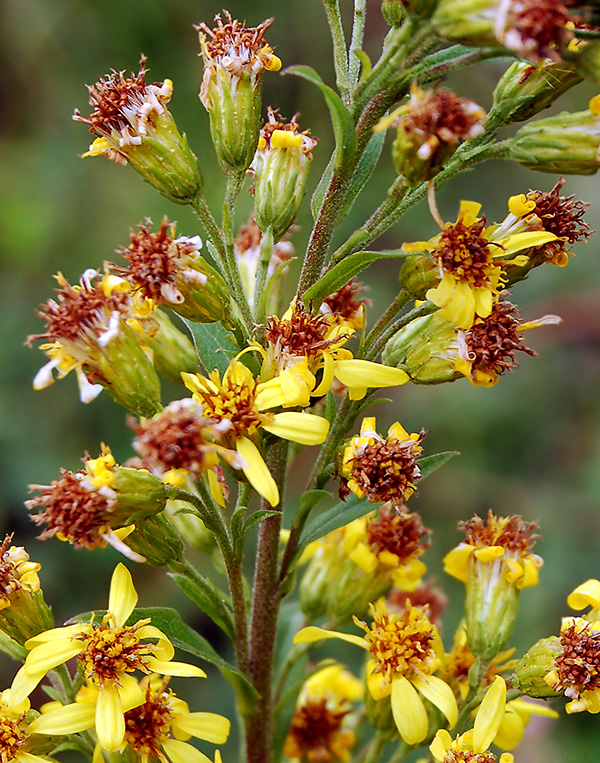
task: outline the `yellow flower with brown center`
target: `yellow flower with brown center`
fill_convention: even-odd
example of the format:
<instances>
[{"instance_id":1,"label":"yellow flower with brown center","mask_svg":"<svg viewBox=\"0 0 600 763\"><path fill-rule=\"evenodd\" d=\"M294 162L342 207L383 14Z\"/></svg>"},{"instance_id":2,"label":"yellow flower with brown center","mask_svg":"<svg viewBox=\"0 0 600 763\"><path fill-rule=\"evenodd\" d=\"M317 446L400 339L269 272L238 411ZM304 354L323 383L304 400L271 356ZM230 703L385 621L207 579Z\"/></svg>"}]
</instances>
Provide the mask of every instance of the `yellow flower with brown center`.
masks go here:
<instances>
[{"instance_id":1,"label":"yellow flower with brown center","mask_svg":"<svg viewBox=\"0 0 600 763\"><path fill-rule=\"evenodd\" d=\"M10 689L0 693L0 762L5 763L48 763L48 759L42 750L42 745L36 745L34 733L31 728L31 722L27 720L27 714L30 708L30 704L27 698L16 701ZM35 754L38 749L43 755Z\"/></svg>"},{"instance_id":2,"label":"yellow flower with brown center","mask_svg":"<svg viewBox=\"0 0 600 763\"><path fill-rule=\"evenodd\" d=\"M381 600L371 607L372 622L371 627L355 618L356 624L366 631L364 638L349 634L331 631L312 626L303 629L295 636L294 643L309 643L325 639L338 638L361 647L369 653L370 657L367 666L367 686L370 694L375 701L390 697L393 718L401 737L409 744L417 744L426 738L429 727L428 715L422 696L433 704L447 717L451 727L455 724L458 716L457 702L450 686L434 674L440 665L443 649L438 631L420 609L410 606L400 615L390 614Z\"/></svg>"},{"instance_id":3,"label":"yellow flower with brown center","mask_svg":"<svg viewBox=\"0 0 600 763\"><path fill-rule=\"evenodd\" d=\"M114 752L122 746L125 734L124 712L144 703L144 695L132 673L139 671L147 673L153 671L168 675L205 677L205 672L195 666L172 661L174 649L168 638L146 618L129 626L125 624L133 612L138 598L129 572L124 565L118 564L112 576L107 613L100 624L74 624L45 631L26 642L25 646L30 650L23 666L16 675L11 690L14 700L20 701L27 696L49 671L75 657L79 660L84 676L99 689L94 715L97 735L103 748ZM52 729L44 733L59 733Z\"/></svg>"},{"instance_id":4,"label":"yellow flower with brown center","mask_svg":"<svg viewBox=\"0 0 600 763\"><path fill-rule=\"evenodd\" d=\"M89 269L83 273L79 284L71 285L60 272L56 277L59 285L56 299L49 299L39 314L46 324L46 333L28 336L28 345L40 339L47 340L40 347L51 360L36 373L33 384L35 390L43 389L53 383L53 371L57 370L58 378L64 378L72 369L76 372L82 402L90 403L105 387L115 400L139 415L152 415L160 409L160 383L149 358L144 339L157 331L158 325L151 315L155 305L150 301L136 298L129 283L116 275Z\"/></svg>"},{"instance_id":5,"label":"yellow flower with brown center","mask_svg":"<svg viewBox=\"0 0 600 763\"><path fill-rule=\"evenodd\" d=\"M456 223L446 223L441 232L429 242L416 242L403 245L406 252L429 251L438 266L440 283L426 292L427 298L441 309L442 316L458 327L464 329L470 329L476 317L485 318L490 315L494 302L505 283L504 267L508 264L515 263L522 265L528 261L525 255L513 256L519 251L544 244L557 238L554 234L544 231L530 231L501 238L493 235L493 228L486 228L486 218L478 216L481 205L474 202L462 201Z\"/></svg>"},{"instance_id":6,"label":"yellow flower with brown center","mask_svg":"<svg viewBox=\"0 0 600 763\"><path fill-rule=\"evenodd\" d=\"M139 688L144 702L124 711L125 728L123 749L133 751L141 763L158 760L162 763L184 763L209 760L187 741L193 737L215 744L224 744L229 736L230 722L225 717L211 712L190 712L187 704L168 689L168 679L155 674L142 678ZM96 720L96 710L99 694L97 686L89 683L79 692L75 703L48 711L34 722L35 733L52 735L80 733L94 727Z\"/></svg>"},{"instance_id":7,"label":"yellow flower with brown center","mask_svg":"<svg viewBox=\"0 0 600 763\"><path fill-rule=\"evenodd\" d=\"M217 369L207 378L197 374L181 373L184 382L202 408L202 414L219 432L225 445L236 450L241 458L239 466L252 486L275 507L279 501L279 490L264 461L255 441L260 429L282 438L306 445L315 445L324 442L329 428L329 422L320 416L299 412L289 412L273 413L268 409L281 406L284 402L284 398L273 393L272 389L266 390L266 384L258 382L247 367L237 359L233 359L221 379Z\"/></svg>"},{"instance_id":8,"label":"yellow flower with brown center","mask_svg":"<svg viewBox=\"0 0 600 763\"><path fill-rule=\"evenodd\" d=\"M445 571L465 583L467 592L466 607L466 627L468 643L474 654L485 659L491 659L506 647L514 628L519 594L522 589L536 585L538 581L538 572L543 563L542 558L531 552L537 536L532 534L536 523L524 523L520 516L498 517L489 510L486 522L476 515L472 520L460 524L468 539L448 553L444 559Z\"/></svg>"},{"instance_id":9,"label":"yellow flower with brown center","mask_svg":"<svg viewBox=\"0 0 600 763\"><path fill-rule=\"evenodd\" d=\"M266 380L264 390L272 389L274 395L284 398L283 407L308 406L311 397L326 395L335 380L346 386L351 400L358 400L364 397L369 387L383 388L404 384L409 378L403 370L354 357L344 346L356 332L356 317L346 320L328 309L314 316L305 310L304 306L295 301L281 319L275 316L269 316L265 337L267 344L266 352L259 344L254 347L263 355L262 377Z\"/></svg>"},{"instance_id":10,"label":"yellow flower with brown center","mask_svg":"<svg viewBox=\"0 0 600 763\"><path fill-rule=\"evenodd\" d=\"M383 437L376 432L376 421L374 417L367 417L362 421L360 433L349 441L344 450L339 471L341 480L340 487L340 496L344 498L350 491L360 498L366 497L371 502L389 502L398 507L416 491L415 483L422 476L417 462L422 452L421 442L426 432L409 434L397 421L388 430L387 437Z\"/></svg>"},{"instance_id":11,"label":"yellow flower with brown center","mask_svg":"<svg viewBox=\"0 0 600 763\"><path fill-rule=\"evenodd\" d=\"M345 763L350 759L350 749L354 746L356 739L349 723L353 711L352 703L360 699L362 695L363 684L337 662L321 668L305 682L298 699L290 730L285 742L284 754L295 763L334 763L338 761Z\"/></svg>"},{"instance_id":12,"label":"yellow flower with brown center","mask_svg":"<svg viewBox=\"0 0 600 763\"><path fill-rule=\"evenodd\" d=\"M522 332L546 325L555 325L561 322L561 317L554 315L547 315L532 321L520 322L517 308L505 298L495 303L489 316L482 319L476 319L471 328L465 331L459 329L457 333L458 349L454 367L476 386L490 387L495 385L502 374L519 366L513 355L518 351L537 357L537 354L523 343Z\"/></svg>"}]
</instances>

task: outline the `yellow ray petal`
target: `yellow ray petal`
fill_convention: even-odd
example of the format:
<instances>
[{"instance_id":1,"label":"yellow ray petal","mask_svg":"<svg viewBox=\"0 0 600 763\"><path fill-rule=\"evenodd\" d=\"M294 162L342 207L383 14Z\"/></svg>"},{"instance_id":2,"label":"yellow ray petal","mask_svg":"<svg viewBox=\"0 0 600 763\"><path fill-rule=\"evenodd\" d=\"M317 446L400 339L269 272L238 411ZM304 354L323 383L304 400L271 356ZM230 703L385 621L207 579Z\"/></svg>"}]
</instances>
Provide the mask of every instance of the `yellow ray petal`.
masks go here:
<instances>
[{"instance_id":1,"label":"yellow ray petal","mask_svg":"<svg viewBox=\"0 0 600 763\"><path fill-rule=\"evenodd\" d=\"M488 690L478 710L474 724L473 745L474 752L480 753L486 751L496 735L504 716L506 703L506 684L502 676L497 676Z\"/></svg>"},{"instance_id":2,"label":"yellow ray petal","mask_svg":"<svg viewBox=\"0 0 600 763\"><path fill-rule=\"evenodd\" d=\"M429 748L433 756L439 761L443 761L452 742L452 738L446 729L441 729L436 734Z\"/></svg>"},{"instance_id":3,"label":"yellow ray petal","mask_svg":"<svg viewBox=\"0 0 600 763\"><path fill-rule=\"evenodd\" d=\"M174 763L213 763L208 757L192 746L184 742L177 740L170 739L163 742L163 748L169 759Z\"/></svg>"},{"instance_id":4,"label":"yellow ray petal","mask_svg":"<svg viewBox=\"0 0 600 763\"><path fill-rule=\"evenodd\" d=\"M455 724L458 717L458 709L454 693L449 685L444 681L436 676L431 675L422 677L418 676L413 680L413 684L421 693L445 715L449 722L451 729Z\"/></svg>"},{"instance_id":5,"label":"yellow ray petal","mask_svg":"<svg viewBox=\"0 0 600 763\"><path fill-rule=\"evenodd\" d=\"M146 698L137 680L132 675L124 674L119 678L120 684L118 691L124 713L144 703Z\"/></svg>"},{"instance_id":6,"label":"yellow ray petal","mask_svg":"<svg viewBox=\"0 0 600 763\"><path fill-rule=\"evenodd\" d=\"M335 365L335 376L341 383L350 388L383 387L399 386L407 382L410 377L401 369L377 363L359 359L338 360Z\"/></svg>"},{"instance_id":7,"label":"yellow ray petal","mask_svg":"<svg viewBox=\"0 0 600 763\"><path fill-rule=\"evenodd\" d=\"M368 644L366 640L358 636L335 631L327 630L314 626L309 626L299 631L294 638L294 644L309 643L327 639L336 638L352 643L365 649L368 649Z\"/></svg>"},{"instance_id":8,"label":"yellow ray petal","mask_svg":"<svg viewBox=\"0 0 600 763\"><path fill-rule=\"evenodd\" d=\"M254 443L246 437L239 437L236 443L236 449L245 461L246 465L241 468L253 488L273 506L277 506L279 502L279 493L277 485L266 465L260 452Z\"/></svg>"},{"instance_id":9,"label":"yellow ray petal","mask_svg":"<svg viewBox=\"0 0 600 763\"><path fill-rule=\"evenodd\" d=\"M570 608L577 610L581 610L588 606L596 607L600 606L600 581L596 579L590 579L577 587L568 597L567 602Z\"/></svg>"},{"instance_id":10,"label":"yellow ray petal","mask_svg":"<svg viewBox=\"0 0 600 763\"><path fill-rule=\"evenodd\" d=\"M179 730L187 734L214 744L224 744L227 740L229 733L231 724L228 719L218 714L205 712L196 712L185 714L176 714L173 719L172 723L172 727L175 733Z\"/></svg>"},{"instance_id":11,"label":"yellow ray petal","mask_svg":"<svg viewBox=\"0 0 600 763\"><path fill-rule=\"evenodd\" d=\"M154 656L158 659L167 661L172 659L175 653L174 647L165 634L153 625L149 624L140 627L136 630L136 634L140 640L145 639L157 639L157 643L153 649Z\"/></svg>"},{"instance_id":12,"label":"yellow ray petal","mask_svg":"<svg viewBox=\"0 0 600 763\"><path fill-rule=\"evenodd\" d=\"M148 662L148 666L152 671L163 675L206 678L206 673L200 668L190 664L173 661L165 661L157 660L153 658L149 658Z\"/></svg>"},{"instance_id":13,"label":"yellow ray petal","mask_svg":"<svg viewBox=\"0 0 600 763\"><path fill-rule=\"evenodd\" d=\"M427 735L429 724L427 714L423 702L410 682L403 676L397 676L393 679L391 697L391 703L394 720L401 737L410 745L423 741Z\"/></svg>"},{"instance_id":14,"label":"yellow ray petal","mask_svg":"<svg viewBox=\"0 0 600 763\"><path fill-rule=\"evenodd\" d=\"M100 743L104 749L112 752L117 750L122 746L125 733L125 724L121 699L115 688L108 690L100 690L96 706L95 723L97 736Z\"/></svg>"},{"instance_id":15,"label":"yellow ray petal","mask_svg":"<svg viewBox=\"0 0 600 763\"><path fill-rule=\"evenodd\" d=\"M263 424L262 428L281 438L305 445L314 445L321 444L325 439L329 430L329 422L323 417L311 414L298 412L282 412L275 415L273 421L267 424Z\"/></svg>"},{"instance_id":16,"label":"yellow ray petal","mask_svg":"<svg viewBox=\"0 0 600 763\"><path fill-rule=\"evenodd\" d=\"M66 640L64 641L50 642L41 645L32 650L28 656L24 667L26 675L33 676L42 674L78 655L82 650L84 645L79 641Z\"/></svg>"},{"instance_id":17,"label":"yellow ray petal","mask_svg":"<svg viewBox=\"0 0 600 763\"><path fill-rule=\"evenodd\" d=\"M51 629L43 632L27 640L24 644L28 650L33 650L33 648L50 641L56 641L62 639L70 640L71 637L76 636L81 633L91 633L90 627L85 624L75 624L73 625L60 627Z\"/></svg>"},{"instance_id":18,"label":"yellow ray petal","mask_svg":"<svg viewBox=\"0 0 600 763\"><path fill-rule=\"evenodd\" d=\"M116 625L119 627L123 626L133 611L138 601L138 595L133 585L131 574L124 564L119 563L115 569L112 576L110 587L108 610L114 616Z\"/></svg>"},{"instance_id":19,"label":"yellow ray petal","mask_svg":"<svg viewBox=\"0 0 600 763\"><path fill-rule=\"evenodd\" d=\"M67 735L81 732L93 727L95 720L96 705L92 703L77 702L54 710L37 717L28 728L28 732L53 735Z\"/></svg>"},{"instance_id":20,"label":"yellow ray petal","mask_svg":"<svg viewBox=\"0 0 600 763\"><path fill-rule=\"evenodd\" d=\"M547 231L528 231L522 233L516 234L507 238L502 241L502 258L506 258L512 254L527 248L543 246L542 245L558 239L556 235Z\"/></svg>"}]
</instances>

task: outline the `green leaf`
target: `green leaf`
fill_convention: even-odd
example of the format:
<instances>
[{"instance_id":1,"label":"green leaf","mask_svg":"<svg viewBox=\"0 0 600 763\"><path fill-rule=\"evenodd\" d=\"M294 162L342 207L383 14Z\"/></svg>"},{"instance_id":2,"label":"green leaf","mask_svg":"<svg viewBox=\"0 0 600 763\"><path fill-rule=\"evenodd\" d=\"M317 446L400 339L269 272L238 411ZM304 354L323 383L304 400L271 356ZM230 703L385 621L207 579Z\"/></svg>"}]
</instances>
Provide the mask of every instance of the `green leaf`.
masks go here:
<instances>
[{"instance_id":1,"label":"green leaf","mask_svg":"<svg viewBox=\"0 0 600 763\"><path fill-rule=\"evenodd\" d=\"M335 157L335 153L331 158L311 198L311 211L314 221L318 217L333 174L333 170Z\"/></svg>"},{"instance_id":2,"label":"green leaf","mask_svg":"<svg viewBox=\"0 0 600 763\"><path fill-rule=\"evenodd\" d=\"M212 582L198 573L195 580L179 573L168 573L183 593L203 612L209 617L232 639L234 635L234 628L232 616L225 603L226 599L219 593Z\"/></svg>"},{"instance_id":3,"label":"green leaf","mask_svg":"<svg viewBox=\"0 0 600 763\"><path fill-rule=\"evenodd\" d=\"M0 631L0 651L8 655L12 658L21 662L23 662L27 656L28 650L1 630Z\"/></svg>"},{"instance_id":4,"label":"green leaf","mask_svg":"<svg viewBox=\"0 0 600 763\"><path fill-rule=\"evenodd\" d=\"M243 704L242 711L253 704L258 696L256 691L246 676L225 660L221 658L207 640L185 623L178 612L172 608L155 607L135 609L128 622L133 623L141 619L150 618L153 625L160 629L176 647L207 661L216 666L235 689L239 699Z\"/></svg>"},{"instance_id":5,"label":"green leaf","mask_svg":"<svg viewBox=\"0 0 600 763\"><path fill-rule=\"evenodd\" d=\"M348 256L334 266L304 294L305 301L312 299L318 306L328 296L343 286L353 277L377 260L402 258L410 255L402 250L394 250L390 251L367 251L357 252Z\"/></svg>"},{"instance_id":6,"label":"green leaf","mask_svg":"<svg viewBox=\"0 0 600 763\"><path fill-rule=\"evenodd\" d=\"M374 505L366 500L351 495L346 502L340 502L314 519L307 527L300 542L294 558L295 561L308 545L329 533L357 519L374 510Z\"/></svg>"},{"instance_id":7,"label":"green leaf","mask_svg":"<svg viewBox=\"0 0 600 763\"><path fill-rule=\"evenodd\" d=\"M275 510L257 510L244 519L243 515L246 509L240 510L238 515L234 512L231 523L231 532L235 546L236 555L239 555L245 535L264 519L273 516L278 516L282 512Z\"/></svg>"},{"instance_id":8,"label":"green leaf","mask_svg":"<svg viewBox=\"0 0 600 763\"><path fill-rule=\"evenodd\" d=\"M368 76L372 70L372 63L368 55L364 50L360 49L354 49L353 53L360 61L362 65L362 69L359 84L361 84Z\"/></svg>"},{"instance_id":9,"label":"green leaf","mask_svg":"<svg viewBox=\"0 0 600 763\"><path fill-rule=\"evenodd\" d=\"M286 74L290 73L305 79L318 87L323 94L330 112L336 143L336 149L333 164L334 170L342 167L355 152L356 142L353 119L350 113L339 96L332 88L325 84L317 72L309 66L291 66L282 73Z\"/></svg>"},{"instance_id":10,"label":"green leaf","mask_svg":"<svg viewBox=\"0 0 600 763\"><path fill-rule=\"evenodd\" d=\"M331 426L334 420L337 413L337 407L336 405L335 396L331 390L329 390L326 397L325 417L329 422Z\"/></svg>"},{"instance_id":11,"label":"green leaf","mask_svg":"<svg viewBox=\"0 0 600 763\"><path fill-rule=\"evenodd\" d=\"M222 375L227 369L232 356L240 351L231 333L219 322L201 324L192 322L182 318L191 333L197 354L207 374L217 368Z\"/></svg>"},{"instance_id":12,"label":"green leaf","mask_svg":"<svg viewBox=\"0 0 600 763\"><path fill-rule=\"evenodd\" d=\"M344 218L351 208L356 198L371 176L379 159L385 140L386 135L385 130L373 133L358 163L351 180L342 205L337 218L338 224Z\"/></svg>"},{"instance_id":13,"label":"green leaf","mask_svg":"<svg viewBox=\"0 0 600 763\"><path fill-rule=\"evenodd\" d=\"M421 472L421 479L425 478L444 465L454 457L461 454L457 451L447 451L423 457L418 460L418 464Z\"/></svg>"}]
</instances>

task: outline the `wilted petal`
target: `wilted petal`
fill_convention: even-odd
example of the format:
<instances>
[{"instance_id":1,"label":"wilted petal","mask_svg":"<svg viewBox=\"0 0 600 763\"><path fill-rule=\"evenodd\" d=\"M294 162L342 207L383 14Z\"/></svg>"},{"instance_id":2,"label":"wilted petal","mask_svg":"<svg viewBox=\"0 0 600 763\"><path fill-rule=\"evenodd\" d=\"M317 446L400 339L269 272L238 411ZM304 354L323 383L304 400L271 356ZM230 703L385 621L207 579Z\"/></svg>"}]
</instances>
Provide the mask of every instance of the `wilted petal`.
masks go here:
<instances>
[{"instance_id":1,"label":"wilted petal","mask_svg":"<svg viewBox=\"0 0 600 763\"><path fill-rule=\"evenodd\" d=\"M596 607L600 606L600 581L596 579L590 579L577 587L568 597L567 602L570 608L577 610L581 610L588 606Z\"/></svg>"}]
</instances>

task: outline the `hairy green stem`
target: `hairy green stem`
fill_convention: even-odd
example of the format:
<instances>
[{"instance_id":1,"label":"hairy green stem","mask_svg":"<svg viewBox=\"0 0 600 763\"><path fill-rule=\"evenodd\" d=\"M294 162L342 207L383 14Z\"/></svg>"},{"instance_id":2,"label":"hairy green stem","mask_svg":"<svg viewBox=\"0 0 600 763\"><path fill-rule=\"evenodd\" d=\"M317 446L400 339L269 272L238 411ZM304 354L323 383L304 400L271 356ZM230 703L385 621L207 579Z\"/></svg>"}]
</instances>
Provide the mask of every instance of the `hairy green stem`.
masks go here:
<instances>
[{"instance_id":1,"label":"hairy green stem","mask_svg":"<svg viewBox=\"0 0 600 763\"><path fill-rule=\"evenodd\" d=\"M282 513L263 519L260 524L254 582L250 634L248 672L258 696L252 712L246 719L247 763L270 763L272 755L273 719L272 681L275 638L281 597L278 575L278 560ZM287 443L279 441L267 451L266 463L280 489L280 501L277 507L273 507L263 498L261 509L281 509L287 458Z\"/></svg>"},{"instance_id":2,"label":"hairy green stem","mask_svg":"<svg viewBox=\"0 0 600 763\"><path fill-rule=\"evenodd\" d=\"M238 196L243 184L245 176L244 172L230 170L227 175L226 191L223 209L223 225L225 252L225 258L235 300L241 313L243 323L248 337L253 333L254 322L235 257L234 246L234 232L235 210Z\"/></svg>"},{"instance_id":3,"label":"hairy green stem","mask_svg":"<svg viewBox=\"0 0 600 763\"><path fill-rule=\"evenodd\" d=\"M258 314L261 304L263 304L262 299L266 284L269 265L271 261L273 250L273 229L270 225L262 236L260 247L259 259L257 267L254 290L254 315L256 320L260 321Z\"/></svg>"},{"instance_id":4,"label":"hairy green stem","mask_svg":"<svg viewBox=\"0 0 600 763\"><path fill-rule=\"evenodd\" d=\"M354 7L354 17L352 33L348 59L348 80L351 98L352 97L354 88L357 86L360 73L361 63L360 58L356 55L355 51L362 49L366 21L367 7L367 0L355 0Z\"/></svg>"},{"instance_id":5,"label":"hairy green stem","mask_svg":"<svg viewBox=\"0 0 600 763\"><path fill-rule=\"evenodd\" d=\"M346 41L341 18L339 4L339 0L323 0L323 3L327 18L333 43L334 66L336 75L336 83L343 100L346 102L349 95L348 64L348 54L346 46Z\"/></svg>"},{"instance_id":6,"label":"hairy green stem","mask_svg":"<svg viewBox=\"0 0 600 763\"><path fill-rule=\"evenodd\" d=\"M364 351L369 357L377 357L369 350L372 346L377 344L379 338L385 331L411 299L411 297L403 288L399 293L382 316L380 318L361 345L358 355L361 358Z\"/></svg>"}]
</instances>

